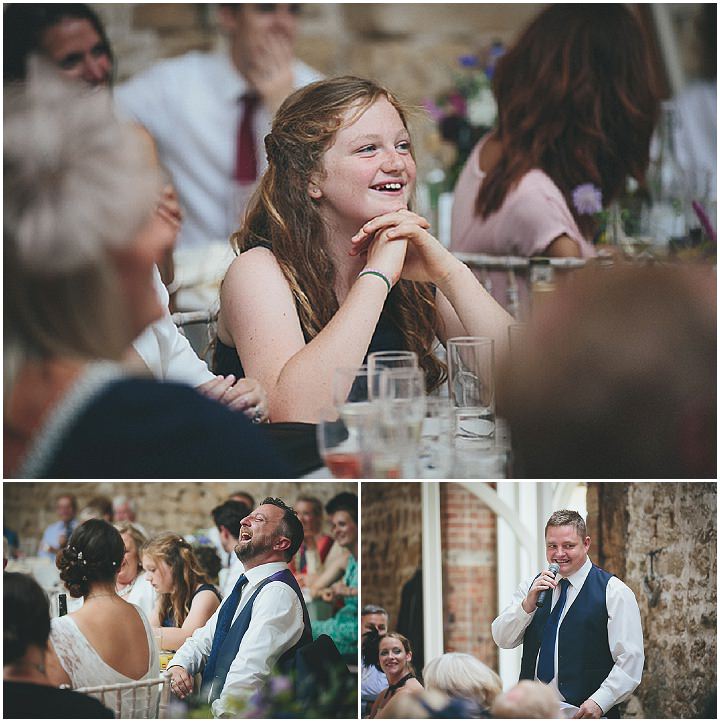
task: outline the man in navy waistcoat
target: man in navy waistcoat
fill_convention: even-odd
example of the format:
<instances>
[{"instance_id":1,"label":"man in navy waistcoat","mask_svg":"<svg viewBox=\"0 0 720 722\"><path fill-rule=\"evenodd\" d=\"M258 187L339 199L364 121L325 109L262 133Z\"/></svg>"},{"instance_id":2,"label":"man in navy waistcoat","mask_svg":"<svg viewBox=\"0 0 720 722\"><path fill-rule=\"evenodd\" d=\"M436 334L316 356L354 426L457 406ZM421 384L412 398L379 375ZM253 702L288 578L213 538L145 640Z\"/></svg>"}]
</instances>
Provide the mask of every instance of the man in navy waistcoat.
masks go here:
<instances>
[{"instance_id":1,"label":"man in navy waistcoat","mask_svg":"<svg viewBox=\"0 0 720 722\"><path fill-rule=\"evenodd\" d=\"M280 499L266 498L263 503L241 521L239 540L235 552L245 568L232 590L205 625L188 638L173 658L168 668L172 675L171 689L182 700L193 691L193 675L203 671L202 695L210 704L214 717L237 716L237 707L265 685L276 666L288 673L293 665L295 650L312 641L311 625L301 591L287 564L297 551L304 538L302 525L293 510Z\"/></svg>"},{"instance_id":2,"label":"man in navy waistcoat","mask_svg":"<svg viewBox=\"0 0 720 722\"><path fill-rule=\"evenodd\" d=\"M574 712L574 718L619 717L617 704L628 698L640 683L644 660L642 629L639 609L633 592L616 577L594 565L588 557L590 541L583 518L576 511L562 510L552 514L545 527L546 555L548 563L560 566L557 578L548 569L520 585L511 603L492 623L493 639L502 648L513 648L523 644L520 678L545 682L559 695L565 715ZM537 607L538 597L543 590L549 590L545 604Z\"/></svg>"}]
</instances>

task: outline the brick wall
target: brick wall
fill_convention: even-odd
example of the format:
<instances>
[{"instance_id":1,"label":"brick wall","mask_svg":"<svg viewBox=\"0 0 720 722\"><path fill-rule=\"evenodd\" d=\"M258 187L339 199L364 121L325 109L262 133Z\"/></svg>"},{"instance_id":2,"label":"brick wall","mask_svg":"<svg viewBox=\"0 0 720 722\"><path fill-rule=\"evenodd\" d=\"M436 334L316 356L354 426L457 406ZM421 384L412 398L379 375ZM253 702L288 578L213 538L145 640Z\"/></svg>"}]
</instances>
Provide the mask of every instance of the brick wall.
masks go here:
<instances>
[{"instance_id":1,"label":"brick wall","mask_svg":"<svg viewBox=\"0 0 720 722\"><path fill-rule=\"evenodd\" d=\"M474 655L489 666L497 670L497 648L491 636L491 625L497 610L497 567L496 518L492 511L474 495L457 483L443 483L441 487L441 514L443 559L444 635L446 651L466 652Z\"/></svg>"},{"instance_id":2,"label":"brick wall","mask_svg":"<svg viewBox=\"0 0 720 722\"><path fill-rule=\"evenodd\" d=\"M589 484L588 502L590 529L603 529L602 515L610 511L619 522L613 526L605 525L601 538L599 553L609 571L625 568L624 580L634 592L640 606L645 644L645 667L642 683L628 705L627 716L654 718L715 717L717 637L717 487L716 483L672 482L623 484ZM649 579L650 590L646 589L645 580L650 571L648 553L658 549L654 564L655 579ZM660 592L654 605L650 591L657 587ZM596 500L591 510L590 497Z\"/></svg>"},{"instance_id":3,"label":"brick wall","mask_svg":"<svg viewBox=\"0 0 720 722\"><path fill-rule=\"evenodd\" d=\"M361 531L362 537L361 576L362 604L375 603L388 610L390 627L394 628L397 622L403 585L410 579L421 564L422 554L422 521L420 484L415 482L369 482L362 485Z\"/></svg>"},{"instance_id":4,"label":"brick wall","mask_svg":"<svg viewBox=\"0 0 720 722\"><path fill-rule=\"evenodd\" d=\"M135 498L139 507L138 519L150 533L167 530L185 533L212 526L211 510L226 499L230 493L242 489L252 494L258 503L266 496L279 497L291 505L300 493L316 495L324 504L336 493L347 490L357 493L357 484L353 482L334 481L326 482L203 482L199 481L181 482L4 482L3 487L3 523L19 533L21 540L40 537L45 527L56 520L54 505L56 496L61 493L73 493L77 496L80 510L94 495L102 494L111 497L122 494Z\"/></svg>"}]
</instances>

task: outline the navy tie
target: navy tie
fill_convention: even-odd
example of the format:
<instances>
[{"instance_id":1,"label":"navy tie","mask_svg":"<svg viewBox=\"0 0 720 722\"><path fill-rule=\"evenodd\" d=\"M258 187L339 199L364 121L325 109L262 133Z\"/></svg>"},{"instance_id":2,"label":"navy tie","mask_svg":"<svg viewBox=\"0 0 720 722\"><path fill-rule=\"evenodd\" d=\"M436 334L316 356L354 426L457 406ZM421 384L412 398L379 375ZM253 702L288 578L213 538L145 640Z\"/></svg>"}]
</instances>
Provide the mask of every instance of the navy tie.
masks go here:
<instances>
[{"instance_id":1,"label":"navy tie","mask_svg":"<svg viewBox=\"0 0 720 722\"><path fill-rule=\"evenodd\" d=\"M203 685L211 683L214 677L217 658L223 643L229 632L235 612L239 604L243 587L248 581L245 575L241 574L236 583L227 601L220 610L217 621L212 647L203 674Z\"/></svg>"},{"instance_id":2,"label":"navy tie","mask_svg":"<svg viewBox=\"0 0 720 722\"><path fill-rule=\"evenodd\" d=\"M557 602L553 608L544 630L542 642L539 654L537 670L537 678L545 683L549 683L555 677L555 645L560 617L566 602L567 594L569 583L568 579L563 578L560 581L561 592Z\"/></svg>"}]
</instances>

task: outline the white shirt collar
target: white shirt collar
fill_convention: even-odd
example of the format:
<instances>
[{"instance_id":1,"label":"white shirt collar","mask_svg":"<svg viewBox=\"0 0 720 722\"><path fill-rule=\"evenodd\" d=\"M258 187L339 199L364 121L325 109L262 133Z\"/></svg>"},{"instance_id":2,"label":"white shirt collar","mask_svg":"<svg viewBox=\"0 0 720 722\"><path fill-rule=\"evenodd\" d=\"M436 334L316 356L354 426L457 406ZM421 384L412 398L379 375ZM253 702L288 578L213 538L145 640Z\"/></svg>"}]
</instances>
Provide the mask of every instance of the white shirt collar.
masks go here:
<instances>
[{"instance_id":1,"label":"white shirt collar","mask_svg":"<svg viewBox=\"0 0 720 722\"><path fill-rule=\"evenodd\" d=\"M278 572L288 568L287 562L269 562L252 568L244 572L250 586L256 585L264 579Z\"/></svg>"},{"instance_id":2,"label":"white shirt collar","mask_svg":"<svg viewBox=\"0 0 720 722\"><path fill-rule=\"evenodd\" d=\"M589 557L587 557L585 563L575 572L567 578L574 588L579 590L583 585L592 567L592 563Z\"/></svg>"}]
</instances>

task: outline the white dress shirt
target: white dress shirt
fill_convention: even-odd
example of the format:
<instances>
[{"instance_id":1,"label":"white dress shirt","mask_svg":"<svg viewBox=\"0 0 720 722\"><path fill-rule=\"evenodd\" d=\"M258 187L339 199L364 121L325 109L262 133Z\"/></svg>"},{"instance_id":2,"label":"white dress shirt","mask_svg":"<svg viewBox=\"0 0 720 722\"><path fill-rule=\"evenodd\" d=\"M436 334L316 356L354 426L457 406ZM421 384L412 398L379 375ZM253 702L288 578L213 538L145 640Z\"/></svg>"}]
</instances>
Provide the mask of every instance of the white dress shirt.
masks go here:
<instances>
[{"instance_id":1,"label":"white dress shirt","mask_svg":"<svg viewBox=\"0 0 720 722\"><path fill-rule=\"evenodd\" d=\"M589 696L605 713L615 705L627 699L641 682L644 659L643 637L639 607L632 591L614 575L608 582L606 589L606 601L608 617L608 644L615 665L598 690ZM521 606L535 578L521 584L515 593L512 602L492 623L492 635L499 647L508 649L516 647L523 643L524 633L534 617L535 611L528 615ZM564 618L580 591L590 571L592 564L589 557L580 569L568 577L569 584L565 605L558 624L558 634ZM557 676L549 683L560 699L564 700L558 688ZM553 590L552 603L553 608L559 597L560 584ZM556 635L555 650L555 670L557 670L558 643Z\"/></svg>"},{"instance_id":2,"label":"white dress shirt","mask_svg":"<svg viewBox=\"0 0 720 722\"><path fill-rule=\"evenodd\" d=\"M213 241L226 243L230 233L238 229L238 220L256 184L249 184L243 189L234 180L237 131L244 109L239 100L248 89L246 81L233 65L228 53L211 54L191 52L181 56L162 61L135 76L115 90L114 96L119 109L145 127L155 140L160 161L170 174L184 212L184 218L177 245L177 249L200 248ZM254 124L259 177L266 167L264 137L270 131L271 115L262 105L256 111ZM323 77L301 61L294 61L294 88L298 88Z\"/></svg>"},{"instance_id":3,"label":"white dress shirt","mask_svg":"<svg viewBox=\"0 0 720 722\"><path fill-rule=\"evenodd\" d=\"M163 316L151 325L133 342L133 346L155 378L162 381L171 381L188 384L195 387L215 378L205 362L199 358L192 348L188 340L178 329L173 322L168 309L169 296L160 276L158 269L154 267L153 280L159 301L163 308Z\"/></svg>"},{"instance_id":4,"label":"white dress shirt","mask_svg":"<svg viewBox=\"0 0 720 722\"><path fill-rule=\"evenodd\" d=\"M251 623L242 640L237 655L228 672L220 697L212 703L212 712L215 717L232 716L232 698L246 699L263 686L280 656L298 642L302 635L304 627L302 608L296 592L288 585L282 582L270 582L260 592L254 603ZM219 613L228 599L225 599L205 625L197 630L185 642L177 652L169 666L182 666L192 677L201 670L210 653ZM233 617L233 623L260 583L269 576L287 568L287 564L283 562L270 562L245 571L248 582L243 589L238 607Z\"/></svg>"}]
</instances>

